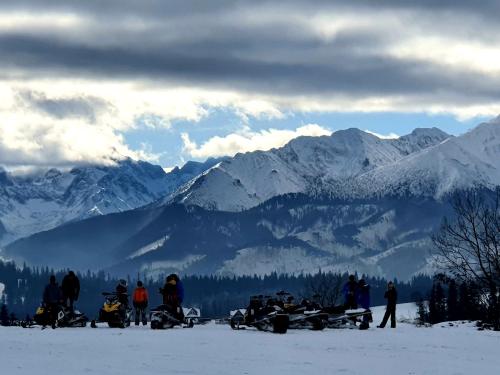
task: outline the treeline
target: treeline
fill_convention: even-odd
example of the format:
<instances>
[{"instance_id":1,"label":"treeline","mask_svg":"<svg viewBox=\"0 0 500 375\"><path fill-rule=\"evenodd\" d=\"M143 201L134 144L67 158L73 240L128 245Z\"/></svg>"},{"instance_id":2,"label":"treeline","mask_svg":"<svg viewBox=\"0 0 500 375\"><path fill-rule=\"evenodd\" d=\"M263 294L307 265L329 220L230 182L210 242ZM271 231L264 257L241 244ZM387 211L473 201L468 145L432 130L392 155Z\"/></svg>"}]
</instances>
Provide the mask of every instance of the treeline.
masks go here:
<instances>
[{"instance_id":1,"label":"treeline","mask_svg":"<svg viewBox=\"0 0 500 375\"><path fill-rule=\"evenodd\" d=\"M249 296L257 294L273 295L280 290L285 290L300 298L311 297L310 286L318 284L329 274L319 273L315 275L300 275L294 276L273 274L263 277L253 276L231 277L207 276L186 276L182 277L186 294L184 305L200 308L204 317L222 317L227 316L230 310L244 307L248 304ZM60 283L66 271L56 271L45 268L18 267L13 263L0 262L0 283L6 284L2 303L6 304L9 312L23 318L27 315L33 315L40 303L43 290L52 273ZM78 274L81 286L80 297L76 304L77 308L83 312L90 318L94 318L103 302L102 291L113 291L119 280L102 272L95 273L87 272ZM409 282L401 282L395 280L400 303L415 301L424 293L431 288L432 278L421 276L413 279ZM387 283L385 279L359 275L358 278L364 277L371 287L372 305L382 305L386 302L383 297ZM142 279L150 295L150 307L161 304L161 297L158 290L163 283L164 278L154 279ZM132 277L128 276L129 292L133 291L138 276ZM335 275L334 279L344 282L348 277L348 273L341 275ZM340 298L337 303L343 303Z\"/></svg>"},{"instance_id":2,"label":"treeline","mask_svg":"<svg viewBox=\"0 0 500 375\"><path fill-rule=\"evenodd\" d=\"M496 296L490 296L488 292L473 282L465 283L458 283L453 279L448 278L443 275L437 275L434 280L432 287L425 297L426 301L422 297L417 301L418 309L418 316L421 323L435 324L447 321L478 321L480 326L487 328L495 328L493 325L499 307L496 301Z\"/></svg>"}]
</instances>

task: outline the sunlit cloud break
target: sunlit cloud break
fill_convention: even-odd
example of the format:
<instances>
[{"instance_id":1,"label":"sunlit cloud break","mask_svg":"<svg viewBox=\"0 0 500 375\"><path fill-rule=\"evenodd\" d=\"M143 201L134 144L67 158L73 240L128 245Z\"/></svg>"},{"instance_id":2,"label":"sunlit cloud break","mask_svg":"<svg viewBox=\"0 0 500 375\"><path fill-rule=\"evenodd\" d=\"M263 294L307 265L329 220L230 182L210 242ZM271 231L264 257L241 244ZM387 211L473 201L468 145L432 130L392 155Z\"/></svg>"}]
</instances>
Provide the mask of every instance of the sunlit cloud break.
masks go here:
<instances>
[{"instance_id":1,"label":"sunlit cloud break","mask_svg":"<svg viewBox=\"0 0 500 375\"><path fill-rule=\"evenodd\" d=\"M222 156L227 155L232 156L239 152L243 153L258 150L264 151L283 146L291 140L300 136L317 136L330 135L332 131L316 124L309 124L297 128L294 130L288 130L270 129L258 131L253 131L247 127L243 128L240 132L230 134L222 137L216 136L211 138L199 146L193 141L192 141L187 133L182 133L182 137L184 148L184 152L190 156L198 158L204 158Z\"/></svg>"}]
</instances>

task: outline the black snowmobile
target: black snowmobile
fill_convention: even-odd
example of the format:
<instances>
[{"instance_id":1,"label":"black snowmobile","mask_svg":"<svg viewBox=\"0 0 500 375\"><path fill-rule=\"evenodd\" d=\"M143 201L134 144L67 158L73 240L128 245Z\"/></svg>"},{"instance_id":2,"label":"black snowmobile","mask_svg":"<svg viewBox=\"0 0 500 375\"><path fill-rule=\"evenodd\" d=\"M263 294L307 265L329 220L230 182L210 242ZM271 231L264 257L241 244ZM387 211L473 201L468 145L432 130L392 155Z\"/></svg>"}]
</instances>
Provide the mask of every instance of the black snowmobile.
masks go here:
<instances>
[{"instance_id":1,"label":"black snowmobile","mask_svg":"<svg viewBox=\"0 0 500 375\"><path fill-rule=\"evenodd\" d=\"M99 322L107 323L110 328L125 328L129 326L131 321L132 313L132 309L123 302L123 294L118 293L114 292L111 293L107 292L102 293L105 297L105 301L102 308L99 311ZM96 322L92 320L91 327L96 328L97 327Z\"/></svg>"},{"instance_id":2,"label":"black snowmobile","mask_svg":"<svg viewBox=\"0 0 500 375\"><path fill-rule=\"evenodd\" d=\"M231 327L236 330L241 329L245 329L245 327L254 327L259 330L277 333L286 333L289 325L289 319L288 315L279 304L279 301L269 296L252 296L248 307L245 312L243 318L237 317L231 317L230 323Z\"/></svg>"},{"instance_id":3,"label":"black snowmobile","mask_svg":"<svg viewBox=\"0 0 500 375\"><path fill-rule=\"evenodd\" d=\"M358 329L357 322L361 323L364 316L367 315L371 315L371 311L360 308L358 309L347 310L341 306L333 306L322 309L324 312L328 313L328 319L327 326L330 328L334 328L338 329L345 328Z\"/></svg>"},{"instance_id":4,"label":"black snowmobile","mask_svg":"<svg viewBox=\"0 0 500 375\"><path fill-rule=\"evenodd\" d=\"M288 329L299 329L322 330L328 325L328 313L322 311L322 307L309 300L305 299L298 305L294 303L294 298L291 294L284 291L281 291L277 293L279 304L283 309L283 311L287 313L289 317L289 322Z\"/></svg>"},{"instance_id":5,"label":"black snowmobile","mask_svg":"<svg viewBox=\"0 0 500 375\"><path fill-rule=\"evenodd\" d=\"M181 306L174 306L163 304L154 309L150 310L150 321L151 329L165 329L172 328L176 326L181 326L185 328L191 328L195 325L192 319L186 319Z\"/></svg>"},{"instance_id":6,"label":"black snowmobile","mask_svg":"<svg viewBox=\"0 0 500 375\"><path fill-rule=\"evenodd\" d=\"M88 319L84 314L79 311L75 309L73 312L68 308L62 305L58 306L55 315L56 319L55 322L51 321L52 312L51 312L49 307L41 306L37 308L37 309L33 319L37 325L46 326L51 325L55 328L56 327L85 327L88 321ZM26 327L30 326L26 323Z\"/></svg>"}]
</instances>

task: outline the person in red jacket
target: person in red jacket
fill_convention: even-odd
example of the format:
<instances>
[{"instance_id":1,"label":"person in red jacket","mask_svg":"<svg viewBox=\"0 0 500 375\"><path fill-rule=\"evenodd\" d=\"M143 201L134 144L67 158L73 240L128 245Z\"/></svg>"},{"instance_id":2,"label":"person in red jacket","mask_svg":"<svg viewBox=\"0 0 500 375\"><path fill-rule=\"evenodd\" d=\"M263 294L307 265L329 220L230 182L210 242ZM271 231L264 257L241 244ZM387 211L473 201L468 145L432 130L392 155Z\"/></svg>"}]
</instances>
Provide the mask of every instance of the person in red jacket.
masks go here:
<instances>
[{"instance_id":1,"label":"person in red jacket","mask_svg":"<svg viewBox=\"0 0 500 375\"><path fill-rule=\"evenodd\" d=\"M133 305L135 309L135 325L137 326L142 319L143 325L147 325L147 319L146 310L148 306L148 299L149 301L148 293L146 289L143 285L142 281L138 281L137 286L133 294Z\"/></svg>"}]
</instances>

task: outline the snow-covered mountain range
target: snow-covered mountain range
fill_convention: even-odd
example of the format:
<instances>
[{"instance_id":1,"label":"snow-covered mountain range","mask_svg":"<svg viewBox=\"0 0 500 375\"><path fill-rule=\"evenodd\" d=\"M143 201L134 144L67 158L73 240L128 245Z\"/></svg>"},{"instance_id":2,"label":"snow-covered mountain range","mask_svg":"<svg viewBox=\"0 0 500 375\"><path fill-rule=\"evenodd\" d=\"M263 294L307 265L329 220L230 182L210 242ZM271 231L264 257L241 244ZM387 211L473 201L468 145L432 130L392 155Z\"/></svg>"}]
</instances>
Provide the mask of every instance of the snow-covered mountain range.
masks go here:
<instances>
[{"instance_id":1,"label":"snow-covered mountain range","mask_svg":"<svg viewBox=\"0 0 500 375\"><path fill-rule=\"evenodd\" d=\"M412 134L393 140L382 139L355 129L336 132L326 137L300 137L279 149L241 154L215 162L212 166L153 203L133 210L95 217L66 225L16 241L5 248L2 255L34 264L85 269L104 269L118 275L140 271L152 275L173 271L186 273L247 274L315 272L319 269L340 271L351 270L389 277L408 278L418 272L433 272L431 234L437 229L443 217L451 213L448 199L455 191L470 188L482 189L488 195L500 182L500 119L495 119L457 137L452 137L437 129L417 129Z\"/></svg>"},{"instance_id":2,"label":"snow-covered mountain range","mask_svg":"<svg viewBox=\"0 0 500 375\"><path fill-rule=\"evenodd\" d=\"M351 129L335 132L331 136L315 137L301 137L291 141L282 148L264 152L260 151L237 155L233 158L221 162L200 176L181 187L171 200L185 204L201 206L210 209L230 211L239 211L253 207L275 196L290 193L325 193L337 198L370 198L391 195L405 195L426 196L438 199L455 190L483 186L491 188L500 184L500 117L490 122L482 124L462 136L453 137L436 128L414 130L411 134L395 139L382 139L357 129Z\"/></svg>"},{"instance_id":3,"label":"snow-covered mountain range","mask_svg":"<svg viewBox=\"0 0 500 375\"><path fill-rule=\"evenodd\" d=\"M145 162L126 159L118 160L114 166L98 166L92 165L79 167L64 171L52 169L24 174L8 173L0 167L0 243L5 243L14 239L53 228L65 223L94 216L133 209L150 203L176 190L177 188L217 163L222 159L209 159L204 163L188 162L181 168L175 168L167 174L161 167Z\"/></svg>"},{"instance_id":4,"label":"snow-covered mountain range","mask_svg":"<svg viewBox=\"0 0 500 375\"><path fill-rule=\"evenodd\" d=\"M281 148L265 152L259 151L236 155L235 157L221 162L202 175L182 187L172 199L182 203L196 205L211 209L231 211L239 211L253 207L275 196L291 193L305 193L329 187L336 188L347 183L354 184L357 179L371 171L399 162L407 157L447 140L451 136L436 128L414 130L411 134L397 139L382 139L357 129L350 129L338 131L329 136L315 137L299 137Z\"/></svg>"}]
</instances>

